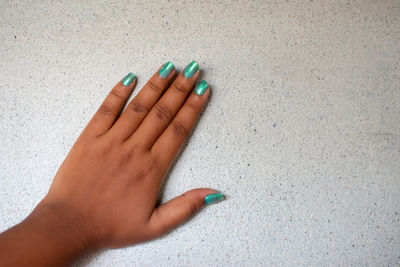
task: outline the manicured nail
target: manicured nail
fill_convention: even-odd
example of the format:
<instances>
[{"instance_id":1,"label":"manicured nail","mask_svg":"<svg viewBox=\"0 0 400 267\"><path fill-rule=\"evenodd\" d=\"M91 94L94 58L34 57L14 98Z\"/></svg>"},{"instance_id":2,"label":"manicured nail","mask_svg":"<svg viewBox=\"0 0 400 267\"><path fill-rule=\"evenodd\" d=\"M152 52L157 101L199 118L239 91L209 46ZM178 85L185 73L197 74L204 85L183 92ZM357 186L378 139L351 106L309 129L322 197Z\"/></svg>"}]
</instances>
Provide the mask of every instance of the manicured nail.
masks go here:
<instances>
[{"instance_id":1,"label":"manicured nail","mask_svg":"<svg viewBox=\"0 0 400 267\"><path fill-rule=\"evenodd\" d=\"M208 83L204 80L202 80L196 87L194 91L195 93L199 95L203 95L207 90L208 86Z\"/></svg>"},{"instance_id":2,"label":"manicured nail","mask_svg":"<svg viewBox=\"0 0 400 267\"><path fill-rule=\"evenodd\" d=\"M206 204L210 204L220 201L224 199L224 196L220 193L213 193L215 194L211 194L205 197L205 202Z\"/></svg>"},{"instance_id":3,"label":"manicured nail","mask_svg":"<svg viewBox=\"0 0 400 267\"><path fill-rule=\"evenodd\" d=\"M162 78L167 78L175 68L174 64L172 62L168 61L168 62L164 64L164 65L160 71L159 73Z\"/></svg>"},{"instance_id":4,"label":"manicured nail","mask_svg":"<svg viewBox=\"0 0 400 267\"><path fill-rule=\"evenodd\" d=\"M132 84L132 83L135 79L135 75L131 72L127 74L123 80L123 84L124 86L128 86Z\"/></svg>"},{"instance_id":5,"label":"manicured nail","mask_svg":"<svg viewBox=\"0 0 400 267\"><path fill-rule=\"evenodd\" d=\"M199 66L197 62L196 61L192 61L185 69L184 72L184 76L187 78L192 78L195 73L196 73L199 68Z\"/></svg>"}]
</instances>

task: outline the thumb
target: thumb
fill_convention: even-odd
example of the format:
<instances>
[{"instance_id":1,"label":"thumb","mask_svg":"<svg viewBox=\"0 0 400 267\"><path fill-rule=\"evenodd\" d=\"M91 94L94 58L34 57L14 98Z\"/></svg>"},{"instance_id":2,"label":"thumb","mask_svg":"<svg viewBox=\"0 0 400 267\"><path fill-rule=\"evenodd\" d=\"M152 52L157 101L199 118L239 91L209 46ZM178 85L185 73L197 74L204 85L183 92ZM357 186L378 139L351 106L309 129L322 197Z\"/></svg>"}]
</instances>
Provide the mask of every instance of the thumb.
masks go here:
<instances>
[{"instance_id":1,"label":"thumb","mask_svg":"<svg viewBox=\"0 0 400 267\"><path fill-rule=\"evenodd\" d=\"M200 188L191 190L179 196L156 208L153 212L149 220L149 232L155 237L164 234L185 221L200 210L205 204L210 204L224 199L223 195L212 189L204 188Z\"/></svg>"}]
</instances>

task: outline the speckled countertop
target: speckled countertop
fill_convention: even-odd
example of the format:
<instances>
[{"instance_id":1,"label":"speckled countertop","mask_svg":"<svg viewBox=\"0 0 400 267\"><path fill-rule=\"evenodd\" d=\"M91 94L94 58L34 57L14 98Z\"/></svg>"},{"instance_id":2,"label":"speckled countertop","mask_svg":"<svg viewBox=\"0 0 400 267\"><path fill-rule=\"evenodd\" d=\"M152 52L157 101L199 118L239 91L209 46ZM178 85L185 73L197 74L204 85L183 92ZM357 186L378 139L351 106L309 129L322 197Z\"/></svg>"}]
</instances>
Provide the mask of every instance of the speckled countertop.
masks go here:
<instances>
[{"instance_id":1,"label":"speckled countertop","mask_svg":"<svg viewBox=\"0 0 400 267\"><path fill-rule=\"evenodd\" d=\"M57 169L83 128L111 87L130 70L139 77L139 88L162 63L171 59L180 70L192 59L199 61L204 77L212 86L213 94L197 128L170 174L164 193L164 201L194 187L209 186L220 190L227 195L227 201L209 207L183 226L161 239L127 248L99 253L82 261L79 265L102 266L279 266L364 265L383 266L400 264L400 1L171 1L90 1L0 1L0 232L23 219L46 193Z\"/></svg>"}]
</instances>

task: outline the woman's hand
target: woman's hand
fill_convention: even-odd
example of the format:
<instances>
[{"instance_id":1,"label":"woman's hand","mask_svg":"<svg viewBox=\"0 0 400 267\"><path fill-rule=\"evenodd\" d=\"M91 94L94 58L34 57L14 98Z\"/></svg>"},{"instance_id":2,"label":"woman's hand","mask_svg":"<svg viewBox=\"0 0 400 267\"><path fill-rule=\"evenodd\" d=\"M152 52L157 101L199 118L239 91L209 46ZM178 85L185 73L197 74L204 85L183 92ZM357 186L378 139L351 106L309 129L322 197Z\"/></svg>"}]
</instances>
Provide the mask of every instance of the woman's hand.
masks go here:
<instances>
[{"instance_id":1,"label":"woman's hand","mask_svg":"<svg viewBox=\"0 0 400 267\"><path fill-rule=\"evenodd\" d=\"M211 189L198 189L192 190L160 206L156 204L161 183L167 171L194 125L210 93L210 88L206 82L202 81L193 89L199 74L199 65L193 61L174 79L176 72L174 65L169 62L163 65L138 94L127 106L126 110L121 113L136 84L136 77L131 72L114 87L78 139L60 168L47 195L32 213L21 225L40 225L41 236L49 235L50 239L65 236L72 240L70 245L75 244L78 252L71 252L71 257L76 257L82 251L90 251L103 248L120 247L155 238L167 232L187 219L205 204L221 200L224 196ZM49 242L56 247L58 243L51 239ZM52 229L53 234L46 233L46 229ZM45 216L53 219L47 222ZM58 232L58 224L63 230Z\"/></svg>"}]
</instances>

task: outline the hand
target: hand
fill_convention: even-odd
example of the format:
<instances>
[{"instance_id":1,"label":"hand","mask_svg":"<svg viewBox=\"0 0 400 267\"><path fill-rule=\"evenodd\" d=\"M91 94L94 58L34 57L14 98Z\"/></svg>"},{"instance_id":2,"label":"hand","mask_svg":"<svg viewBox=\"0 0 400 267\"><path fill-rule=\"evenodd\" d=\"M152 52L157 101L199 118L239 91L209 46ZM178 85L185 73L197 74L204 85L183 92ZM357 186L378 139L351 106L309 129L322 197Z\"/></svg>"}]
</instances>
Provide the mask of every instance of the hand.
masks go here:
<instances>
[{"instance_id":1,"label":"hand","mask_svg":"<svg viewBox=\"0 0 400 267\"><path fill-rule=\"evenodd\" d=\"M136 84L136 77L131 72L114 87L78 139L60 168L47 195L26 221L46 221L41 214L49 214L63 225L63 230L84 250L89 250L130 245L157 237L169 231L187 219L205 204L220 200L224 197L214 190L205 188L192 190L160 206L156 204L160 186L167 171L194 125L210 93L210 89L206 81L201 81L193 91L195 82L199 74L198 65L195 61L190 64L174 79L176 72L174 65L168 62L159 69L138 94L127 106L126 110L120 114L124 107Z\"/></svg>"}]
</instances>

